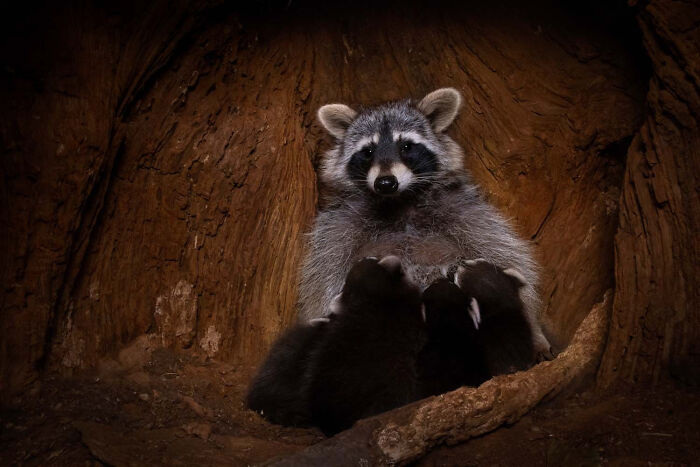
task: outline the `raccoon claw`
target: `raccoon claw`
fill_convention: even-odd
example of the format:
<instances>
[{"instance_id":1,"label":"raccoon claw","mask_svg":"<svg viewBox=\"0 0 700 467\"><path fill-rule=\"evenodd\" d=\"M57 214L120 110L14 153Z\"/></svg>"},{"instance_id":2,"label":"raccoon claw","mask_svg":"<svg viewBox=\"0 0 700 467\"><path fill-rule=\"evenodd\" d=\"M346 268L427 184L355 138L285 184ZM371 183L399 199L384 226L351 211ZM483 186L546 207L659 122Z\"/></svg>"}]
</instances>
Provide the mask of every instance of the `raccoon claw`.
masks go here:
<instances>
[{"instance_id":1,"label":"raccoon claw","mask_svg":"<svg viewBox=\"0 0 700 467\"><path fill-rule=\"evenodd\" d=\"M475 266L480 263L487 263L488 261L482 258L476 258L478 259L468 260L464 261L464 264L468 266Z\"/></svg>"},{"instance_id":2,"label":"raccoon claw","mask_svg":"<svg viewBox=\"0 0 700 467\"><path fill-rule=\"evenodd\" d=\"M330 322L330 318L328 317L322 317L324 318L319 318L311 319L309 322L309 324L313 326L313 325Z\"/></svg>"},{"instance_id":3,"label":"raccoon claw","mask_svg":"<svg viewBox=\"0 0 700 467\"><path fill-rule=\"evenodd\" d=\"M503 273L504 274L509 276L513 278L518 282L520 286L523 286L527 284L527 281L523 275L517 270L513 268L509 268L502 271Z\"/></svg>"},{"instance_id":4,"label":"raccoon claw","mask_svg":"<svg viewBox=\"0 0 700 467\"><path fill-rule=\"evenodd\" d=\"M342 292L333 297L329 306L329 314L337 313L340 312L340 300L342 296Z\"/></svg>"},{"instance_id":5,"label":"raccoon claw","mask_svg":"<svg viewBox=\"0 0 700 467\"><path fill-rule=\"evenodd\" d=\"M481 323L481 316L479 306L477 301L475 298L471 298L468 310L469 315L473 322L475 329L478 330Z\"/></svg>"},{"instance_id":6,"label":"raccoon claw","mask_svg":"<svg viewBox=\"0 0 700 467\"><path fill-rule=\"evenodd\" d=\"M401 270L401 259L394 255L389 255L380 259L374 256L363 257L360 261L371 261L376 262L390 272L395 273Z\"/></svg>"}]
</instances>

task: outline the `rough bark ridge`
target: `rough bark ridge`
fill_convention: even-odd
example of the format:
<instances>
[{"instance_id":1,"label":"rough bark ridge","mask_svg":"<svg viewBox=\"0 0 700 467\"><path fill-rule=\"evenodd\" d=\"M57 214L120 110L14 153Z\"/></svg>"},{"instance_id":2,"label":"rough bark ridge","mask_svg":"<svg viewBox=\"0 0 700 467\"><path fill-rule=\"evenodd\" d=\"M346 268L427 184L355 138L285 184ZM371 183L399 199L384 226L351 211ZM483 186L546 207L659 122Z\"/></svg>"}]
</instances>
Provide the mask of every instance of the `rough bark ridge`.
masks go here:
<instances>
[{"instance_id":1,"label":"rough bark ridge","mask_svg":"<svg viewBox=\"0 0 700 467\"><path fill-rule=\"evenodd\" d=\"M647 98L648 113L629 150L620 206L620 223L615 239L615 269L616 289L610 335L598 376L598 384L604 388L622 382L641 384L655 383L670 371L675 377L700 385L700 202L699 197L700 173L700 6L688 2L660 0L650 2L640 11L638 18L653 71Z\"/></svg>"},{"instance_id":2,"label":"rough bark ridge","mask_svg":"<svg viewBox=\"0 0 700 467\"><path fill-rule=\"evenodd\" d=\"M124 141L118 125L136 95L165 64L185 35L192 30L213 2L181 2L165 16L166 2L152 2L147 8L132 6L118 12L90 5L59 6L49 3L41 12L33 11L35 4L20 13L5 12L1 47L3 62L1 100L6 106L0 126L2 176L0 180L2 236L0 255L2 292L0 322L0 390L20 387L36 376L36 368L47 357L57 326L70 316L64 313L87 246L111 185L115 160Z\"/></svg>"}]
</instances>

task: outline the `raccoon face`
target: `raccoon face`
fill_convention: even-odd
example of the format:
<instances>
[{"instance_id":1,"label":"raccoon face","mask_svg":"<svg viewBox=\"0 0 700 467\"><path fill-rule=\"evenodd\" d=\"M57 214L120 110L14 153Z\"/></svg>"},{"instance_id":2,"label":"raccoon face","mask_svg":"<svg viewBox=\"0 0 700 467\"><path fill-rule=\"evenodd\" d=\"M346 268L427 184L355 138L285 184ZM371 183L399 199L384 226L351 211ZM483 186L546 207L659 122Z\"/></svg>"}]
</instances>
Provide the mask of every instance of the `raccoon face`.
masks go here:
<instances>
[{"instance_id":1,"label":"raccoon face","mask_svg":"<svg viewBox=\"0 0 700 467\"><path fill-rule=\"evenodd\" d=\"M344 104L332 104L321 107L318 112L318 118L325 128L336 138L338 145L326 155L323 161L320 174L323 181L330 186L350 191L363 190L380 197L395 197L439 181L441 173L462 169L462 155L457 146L443 133L456 117L461 101L461 95L454 88L444 88L430 93L417 104L408 101L396 102L365 110L359 113Z\"/></svg>"}]
</instances>

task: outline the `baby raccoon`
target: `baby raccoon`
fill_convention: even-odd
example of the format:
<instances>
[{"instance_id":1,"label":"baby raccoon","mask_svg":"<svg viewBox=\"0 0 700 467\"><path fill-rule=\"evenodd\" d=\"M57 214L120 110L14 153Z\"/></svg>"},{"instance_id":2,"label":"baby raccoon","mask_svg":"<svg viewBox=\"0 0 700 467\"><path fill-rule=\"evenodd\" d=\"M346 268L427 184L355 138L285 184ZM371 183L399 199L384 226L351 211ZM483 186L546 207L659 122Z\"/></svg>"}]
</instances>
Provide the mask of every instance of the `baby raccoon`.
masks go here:
<instances>
[{"instance_id":1,"label":"baby raccoon","mask_svg":"<svg viewBox=\"0 0 700 467\"><path fill-rule=\"evenodd\" d=\"M404 405L418 399L416 358L425 341L424 326L421 311L421 298L419 289L407 280L397 257L389 256L380 261L370 258L361 260L350 271L337 304L337 310L328 324L327 332L319 344L311 370L309 390L311 416L314 425L319 426L325 434L333 434L348 428L357 420Z\"/></svg>"},{"instance_id":2,"label":"baby raccoon","mask_svg":"<svg viewBox=\"0 0 700 467\"><path fill-rule=\"evenodd\" d=\"M484 261L468 261L458 272L453 283L447 279L438 279L423 293L428 341L418 356L420 380L420 397L426 397L450 391L462 386L478 386L493 376L528 368L534 361L532 330L524 314L523 304L519 296L520 290L525 284L521 275L512 269L504 271Z\"/></svg>"},{"instance_id":3,"label":"baby raccoon","mask_svg":"<svg viewBox=\"0 0 700 467\"><path fill-rule=\"evenodd\" d=\"M349 273L341 294L333 302L330 318L314 320L311 324L299 324L286 333L276 342L251 385L246 404L274 423L299 426L312 425L320 427L325 434L331 435L350 427L356 420L412 402L418 398L416 358L425 340L420 291L404 276L399 258L390 256L380 260L369 258L357 262Z\"/></svg>"},{"instance_id":4,"label":"baby raccoon","mask_svg":"<svg viewBox=\"0 0 700 467\"><path fill-rule=\"evenodd\" d=\"M312 323L297 325L286 332L276 341L252 382L246 400L247 407L262 414L265 418L273 423L290 426L307 426L311 424L308 402L308 389L309 375L308 370L311 364L316 347L327 331L328 320L316 320Z\"/></svg>"},{"instance_id":5,"label":"baby raccoon","mask_svg":"<svg viewBox=\"0 0 700 467\"><path fill-rule=\"evenodd\" d=\"M424 291L422 298L424 304L427 338L427 343L418 356L420 397L425 397L444 393L462 386L478 386L490 378L489 372L483 350L478 342L479 308L475 301L450 280L443 278L436 281Z\"/></svg>"},{"instance_id":6,"label":"baby raccoon","mask_svg":"<svg viewBox=\"0 0 700 467\"><path fill-rule=\"evenodd\" d=\"M503 270L483 260L466 261L458 270L454 281L466 294L474 299L474 306L478 306L478 342L483 352L489 375L494 376L527 369L535 363L536 356L534 351L532 327L526 316L521 294L527 285L525 278L515 269Z\"/></svg>"},{"instance_id":7,"label":"baby raccoon","mask_svg":"<svg viewBox=\"0 0 700 467\"><path fill-rule=\"evenodd\" d=\"M484 200L463 166L463 155L460 148L445 132L457 115L462 98L454 88L444 88L430 93L417 103L408 100L390 103L357 112L344 104L332 104L321 107L318 112L320 122L336 140L336 146L323 156L319 176L325 191L324 202L313 227L300 281L300 315L303 322L324 316L329 310L332 299L340 292L346 275L356 261L366 256L382 257L393 255L399 257L406 275L423 290L447 271L454 271L470 259L482 258L502 269L515 268L527 280L521 291L526 319L532 328L533 344L539 357L550 357L550 346L538 322L537 268L527 243L519 238L498 212Z\"/></svg>"}]
</instances>

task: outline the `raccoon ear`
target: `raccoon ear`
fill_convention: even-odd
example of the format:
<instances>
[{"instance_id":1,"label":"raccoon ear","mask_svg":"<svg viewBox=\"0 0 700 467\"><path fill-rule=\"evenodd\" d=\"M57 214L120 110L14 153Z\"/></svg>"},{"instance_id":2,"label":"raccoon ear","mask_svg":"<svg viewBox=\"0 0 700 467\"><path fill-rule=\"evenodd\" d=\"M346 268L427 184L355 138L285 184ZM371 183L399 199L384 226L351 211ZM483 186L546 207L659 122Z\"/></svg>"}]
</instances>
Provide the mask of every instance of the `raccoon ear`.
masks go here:
<instances>
[{"instance_id":1,"label":"raccoon ear","mask_svg":"<svg viewBox=\"0 0 700 467\"><path fill-rule=\"evenodd\" d=\"M460 108L462 99L460 94L455 88L441 88L426 95L418 104L418 108L428 119L435 132L440 133L447 129L454 120Z\"/></svg>"},{"instance_id":2,"label":"raccoon ear","mask_svg":"<svg viewBox=\"0 0 700 467\"><path fill-rule=\"evenodd\" d=\"M355 118L357 114L353 109L343 104L329 104L320 107L317 113L318 119L328 132L337 139L342 139L347 129Z\"/></svg>"},{"instance_id":3,"label":"raccoon ear","mask_svg":"<svg viewBox=\"0 0 700 467\"><path fill-rule=\"evenodd\" d=\"M518 287L521 287L527 285L527 281L523 275L517 270L513 268L511 268L503 270L503 274L507 275L512 278Z\"/></svg>"}]
</instances>

